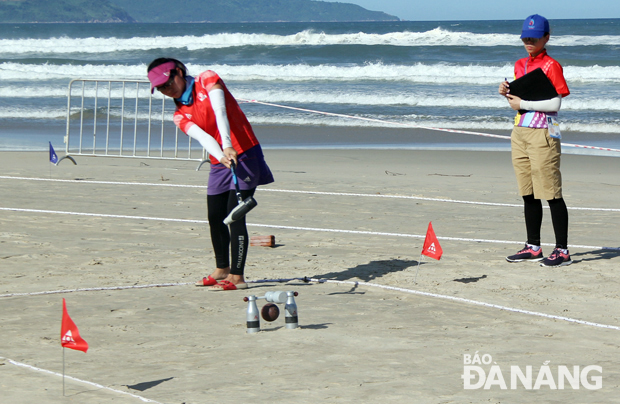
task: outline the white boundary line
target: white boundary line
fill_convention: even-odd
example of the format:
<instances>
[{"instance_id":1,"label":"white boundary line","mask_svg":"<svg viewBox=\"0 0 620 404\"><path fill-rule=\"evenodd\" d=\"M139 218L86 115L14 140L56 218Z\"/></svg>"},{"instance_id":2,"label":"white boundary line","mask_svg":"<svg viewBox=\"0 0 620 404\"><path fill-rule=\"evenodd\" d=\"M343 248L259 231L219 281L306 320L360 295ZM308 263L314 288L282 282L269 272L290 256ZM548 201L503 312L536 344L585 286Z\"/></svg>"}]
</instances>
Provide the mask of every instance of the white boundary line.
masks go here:
<instances>
[{"instance_id":1,"label":"white boundary line","mask_svg":"<svg viewBox=\"0 0 620 404\"><path fill-rule=\"evenodd\" d=\"M207 189L207 186L197 185L171 184L127 182L113 181L105 181L83 180L77 180L55 179L48 178L28 177L0 176L0 179L28 180L33 181L61 182L64 183L82 183L104 185L117 185L148 186L171 187L194 188Z\"/></svg>"},{"instance_id":2,"label":"white boundary line","mask_svg":"<svg viewBox=\"0 0 620 404\"><path fill-rule=\"evenodd\" d=\"M126 392L108 387L92 382L65 375L64 377L73 381L84 384L92 386L119 394L126 395L139 399L144 402L160 404L164 404L163 403L140 396L132 393ZM60 377L63 377L63 375L59 373L29 365L13 360L8 358L0 357L0 359L3 359L13 365L35 371L52 375Z\"/></svg>"},{"instance_id":3,"label":"white boundary line","mask_svg":"<svg viewBox=\"0 0 620 404\"><path fill-rule=\"evenodd\" d=\"M401 195L366 194L313 191L291 190L263 188L258 188L258 192L271 192L292 193L331 196L358 197L388 198L393 199L405 199L464 204L487 206L512 207L522 208L522 204L515 204L458 200L439 198L421 197ZM207 189L207 186L197 185L173 184L144 183L82 180L69 180L27 177L0 176L0 179L29 180L34 181L45 181L71 183L83 183L103 185L120 185L169 187L188 188ZM620 208L597 208L575 207L568 207L569 210L599 211L604 212L620 212ZM548 205L542 208L548 209Z\"/></svg>"},{"instance_id":4,"label":"white boundary line","mask_svg":"<svg viewBox=\"0 0 620 404\"><path fill-rule=\"evenodd\" d=\"M283 190L263 188L259 188L260 191L274 192L293 193L324 195L354 197L369 197L384 198L405 199L418 200L464 204L468 204L486 206L513 207L522 208L523 204L513 204L503 203L457 200L441 198L419 197L414 196L392 195L370 194L342 193L314 191ZM596 208L574 207L568 207L569 210L605 211L620 212L620 208ZM543 208L548 208L548 206L543 206Z\"/></svg>"},{"instance_id":5,"label":"white boundary line","mask_svg":"<svg viewBox=\"0 0 620 404\"><path fill-rule=\"evenodd\" d=\"M441 299L491 308L534 316L557 320L559 320L606 329L620 330L620 326L616 326L597 323L561 316L508 307L469 299L413 290L396 287L364 282L327 280L310 278L306 280L313 282L345 284L367 286L402 292Z\"/></svg>"},{"instance_id":6,"label":"white boundary line","mask_svg":"<svg viewBox=\"0 0 620 404\"><path fill-rule=\"evenodd\" d=\"M0 211L7 211L31 213L57 214L122 219L162 221L167 222L176 222L202 224L208 224L207 220L178 219L172 218L119 215L61 211L0 207ZM396 237L417 238L424 239L427 235L420 235L401 233L378 232L368 231L338 229L318 228L265 224L247 223L248 227L260 227L276 229L339 233ZM442 240L483 243L510 244L522 244L522 241L499 240L466 238L448 237L442 236L437 239ZM569 244L570 248L580 248L594 250L619 250L620 247L613 247L582 245ZM542 243L543 246L556 246L552 243Z\"/></svg>"},{"instance_id":7,"label":"white boundary line","mask_svg":"<svg viewBox=\"0 0 620 404\"><path fill-rule=\"evenodd\" d=\"M578 324L620 331L620 326L609 325L566 317L515 308L463 298L397 287L366 282L350 281L340 281L334 280L305 277L301 278L250 280L246 282L251 283L277 283L295 281L326 283L331 283L358 286L365 286L389 290L445 300L490 308L544 318L565 321ZM92 288L85 288L69 290L44 291L40 292L22 293L0 295L0 298L5 297L46 295L51 294L80 292L85 291L122 290L144 288L150 288L191 285L193 283L165 283L163 284L158 284L127 286Z\"/></svg>"},{"instance_id":8,"label":"white boundary line","mask_svg":"<svg viewBox=\"0 0 620 404\"><path fill-rule=\"evenodd\" d=\"M50 291L36 292L16 293L6 294L0 295L0 298L12 297L45 295L56 294L70 293L79 292L119 290L138 289L150 288L167 287L188 285L192 285L195 283L165 283L163 284L153 284L141 285L123 286L105 287L83 288L69 289Z\"/></svg>"}]
</instances>

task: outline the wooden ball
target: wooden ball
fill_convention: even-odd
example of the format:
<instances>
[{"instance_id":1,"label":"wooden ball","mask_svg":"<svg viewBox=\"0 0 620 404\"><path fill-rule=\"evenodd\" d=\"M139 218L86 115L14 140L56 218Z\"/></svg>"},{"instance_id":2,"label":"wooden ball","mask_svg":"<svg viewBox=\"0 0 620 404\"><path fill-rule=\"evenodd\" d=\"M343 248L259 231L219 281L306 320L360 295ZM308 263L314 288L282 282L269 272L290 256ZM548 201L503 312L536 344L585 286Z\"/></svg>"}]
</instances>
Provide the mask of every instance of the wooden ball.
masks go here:
<instances>
[{"instance_id":1,"label":"wooden ball","mask_svg":"<svg viewBox=\"0 0 620 404\"><path fill-rule=\"evenodd\" d=\"M261 315L264 320L270 322L274 321L278 318L279 314L279 309L277 305L273 303L269 303L264 305L261 311Z\"/></svg>"}]
</instances>

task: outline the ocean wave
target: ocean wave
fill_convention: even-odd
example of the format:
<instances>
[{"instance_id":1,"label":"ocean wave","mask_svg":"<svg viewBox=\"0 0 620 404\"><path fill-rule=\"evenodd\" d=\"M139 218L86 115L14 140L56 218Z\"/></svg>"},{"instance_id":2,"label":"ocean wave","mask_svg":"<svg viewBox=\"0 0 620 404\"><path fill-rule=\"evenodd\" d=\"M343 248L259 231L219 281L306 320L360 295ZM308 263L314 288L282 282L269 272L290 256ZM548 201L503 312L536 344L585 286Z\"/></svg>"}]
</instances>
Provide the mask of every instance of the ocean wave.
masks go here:
<instances>
[{"instance_id":1,"label":"ocean wave","mask_svg":"<svg viewBox=\"0 0 620 404\"><path fill-rule=\"evenodd\" d=\"M248 118L253 125L283 125L306 126L349 127L400 128L416 128L420 127L429 128L494 131L509 131L513 124L512 116L455 116L451 117L420 115L412 114L404 116L374 115L367 115L333 116L320 114L279 112L270 113L247 111ZM0 119L35 120L66 120L66 109L51 109L47 110L34 108L30 109L0 108ZM620 133L620 121L614 120L607 122L587 122L573 121L562 117L561 122L562 131L573 132L596 133ZM119 110L114 110L110 113L112 125L118 125L121 114ZM148 112L138 112L138 121L140 125L146 124L148 117ZM134 122L134 111L125 111L125 122ZM92 109L85 112L86 126L92 125ZM76 122L79 118L79 111L75 108L72 112L72 121ZM164 121L171 122L172 118L172 112L167 112L164 117ZM99 125L105 125L105 114L100 114ZM161 114L156 114L152 117L156 123L161 119Z\"/></svg>"},{"instance_id":2,"label":"ocean wave","mask_svg":"<svg viewBox=\"0 0 620 404\"><path fill-rule=\"evenodd\" d=\"M253 125L288 125L311 126L333 126L356 127L401 128L406 127L415 128L420 127L442 129L450 129L474 131L510 131L514 121L509 117L499 120L495 117L477 117L480 119L472 119L472 117L463 117L447 120L443 117L410 118L404 121L396 121L387 116L385 119L377 118L386 122L358 120L330 117L320 117L322 118L300 116L280 117L262 115L249 117ZM561 123L561 129L566 132L595 133L620 133L620 123L584 123L567 121Z\"/></svg>"},{"instance_id":3,"label":"ocean wave","mask_svg":"<svg viewBox=\"0 0 620 404\"><path fill-rule=\"evenodd\" d=\"M406 91L398 91L393 89L377 92L374 87L366 88L344 89L337 92L326 90L304 91L298 88L285 89L259 88L255 86L244 86L234 90L235 97L241 102L256 101L312 109L320 108L324 105L345 106L349 105L357 108L361 106L386 108L395 107L417 107L475 109L494 109L507 110L508 106L506 100L491 90L469 94L467 98L459 93L424 91L411 87ZM139 107L146 108L151 95L148 83L142 83L137 93L135 84L126 86L124 91L120 85L113 86L110 92L106 83L101 84L96 91L92 84L83 90L80 84L74 87L72 93L73 100L79 100L83 94L91 103L97 93L100 108L106 105L108 94L112 100L119 101L124 94L127 99L133 100L137 95L140 100ZM0 98L44 99L51 102L55 99L56 104L65 103L68 91L66 87L55 87L51 85L12 86L0 87ZM601 96L570 96L563 100L562 111L604 111L615 112L620 111L620 98ZM162 95L156 92L152 97L158 108L161 103ZM126 108L131 109L135 108L132 100ZM168 110L173 108L172 103L168 100ZM472 105L471 98L477 100Z\"/></svg>"},{"instance_id":4,"label":"ocean wave","mask_svg":"<svg viewBox=\"0 0 620 404\"><path fill-rule=\"evenodd\" d=\"M254 64L245 66L188 64L189 74L196 74L209 69L216 71L225 81L314 82L318 80L329 82L367 82L365 81L440 84L496 85L506 77L510 79L513 73L513 67L510 63L489 66L472 64L464 65L446 63L401 65L387 64L377 62L354 66L293 64L281 65ZM43 80L54 80L79 78L83 79L114 80L146 80L146 65L102 65L86 64L82 65L26 64L10 62L0 63L0 81L22 81L35 82ZM565 79L570 83L586 84L595 83L620 83L620 66L569 66L564 66Z\"/></svg>"},{"instance_id":5,"label":"ocean wave","mask_svg":"<svg viewBox=\"0 0 620 404\"><path fill-rule=\"evenodd\" d=\"M363 32L340 34L328 34L311 30L305 30L289 35L277 35L262 33L225 33L202 35L165 36L125 38L107 37L74 38L66 37L57 37L46 39L0 39L0 52L4 54L38 54L36 55L86 53L94 54L131 51L147 51L159 49L181 49L191 51L206 49L255 46L289 46L368 45L418 47L425 46L455 46L470 47L521 46L519 35L496 33L477 33L453 31L438 27L432 30L421 32L404 31L380 34ZM553 45L562 47L577 46L620 46L620 36L613 35L587 36L566 35L553 37Z\"/></svg>"},{"instance_id":6,"label":"ocean wave","mask_svg":"<svg viewBox=\"0 0 620 404\"><path fill-rule=\"evenodd\" d=\"M28 120L33 119L37 120L44 119L66 119L66 109L60 109L56 108L54 109L32 108L0 108L0 119L9 119Z\"/></svg>"},{"instance_id":7,"label":"ocean wave","mask_svg":"<svg viewBox=\"0 0 620 404\"><path fill-rule=\"evenodd\" d=\"M388 107L393 106L422 107L457 108L496 109L506 110L508 107L507 100L491 91L487 96L476 94L464 98L462 94L455 94L450 96L433 94L421 94L412 89L408 94L384 92L379 94L359 92L355 93L343 92L337 93L316 91L309 93L265 90L259 91L239 92L237 98L251 101L255 100L269 103L310 104L321 104ZM582 97L577 99L573 97L562 100L562 111L570 110L581 111L585 110L594 111L620 111L620 99ZM476 98L472 104L471 98Z\"/></svg>"},{"instance_id":8,"label":"ocean wave","mask_svg":"<svg viewBox=\"0 0 620 404\"><path fill-rule=\"evenodd\" d=\"M256 90L244 88L235 90L235 97L241 102L255 101L301 105L319 104L369 106L404 106L449 107L467 106L468 102L464 102L462 96L457 94L450 96L416 92L413 88L409 92L384 91L377 94L372 88L367 91L358 90L353 92L343 91L336 93L329 91L319 91L305 92L297 90L288 91L279 89ZM150 88L147 83L142 83L137 93L134 85L129 85L124 91L120 85L113 86L110 92L107 85L103 82L96 91L93 84L83 90L80 84L72 88L72 96L73 100L80 99L83 93L85 99L92 101L97 94L100 106L104 105L108 95L113 100L120 100L123 95L128 99L134 100L137 94L141 105L148 105L148 99L151 95ZM16 86L0 87L0 97L11 97L45 99L58 98L64 102L68 92L66 87L56 87L48 85L42 86ZM506 108L506 101L493 94L488 98L479 98L476 104L476 108ZM157 92L151 96L159 105L163 96ZM168 98L168 104L172 109L172 104Z\"/></svg>"}]
</instances>

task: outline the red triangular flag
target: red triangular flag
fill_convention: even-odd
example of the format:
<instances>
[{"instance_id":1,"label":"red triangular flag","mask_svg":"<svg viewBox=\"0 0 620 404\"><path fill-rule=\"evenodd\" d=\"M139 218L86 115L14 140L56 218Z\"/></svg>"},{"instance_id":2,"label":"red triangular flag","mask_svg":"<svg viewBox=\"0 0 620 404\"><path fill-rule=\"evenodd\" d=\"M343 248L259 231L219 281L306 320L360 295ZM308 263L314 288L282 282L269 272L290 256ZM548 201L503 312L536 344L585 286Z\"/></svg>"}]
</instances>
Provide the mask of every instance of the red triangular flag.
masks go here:
<instances>
[{"instance_id":1,"label":"red triangular flag","mask_svg":"<svg viewBox=\"0 0 620 404\"><path fill-rule=\"evenodd\" d=\"M422 254L435 259L438 260L441 258L443 251L434 232L431 221L429 224L422 252Z\"/></svg>"},{"instance_id":2,"label":"red triangular flag","mask_svg":"<svg viewBox=\"0 0 620 404\"><path fill-rule=\"evenodd\" d=\"M80 350L87 353L88 347L88 343L84 339L80 337L79 331L77 327L70 317L67 311L65 299L63 297L63 312L61 328L61 343L62 347L64 347L76 350Z\"/></svg>"}]
</instances>

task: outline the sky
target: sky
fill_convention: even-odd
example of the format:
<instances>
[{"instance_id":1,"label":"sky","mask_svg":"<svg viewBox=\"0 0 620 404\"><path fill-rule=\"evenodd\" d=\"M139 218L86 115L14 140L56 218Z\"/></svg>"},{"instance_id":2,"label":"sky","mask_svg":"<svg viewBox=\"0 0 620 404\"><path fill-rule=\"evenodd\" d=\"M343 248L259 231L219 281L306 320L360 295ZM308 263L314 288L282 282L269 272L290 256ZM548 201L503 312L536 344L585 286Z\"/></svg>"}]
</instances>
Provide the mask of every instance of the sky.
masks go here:
<instances>
[{"instance_id":1,"label":"sky","mask_svg":"<svg viewBox=\"0 0 620 404\"><path fill-rule=\"evenodd\" d=\"M464 20L521 20L529 15L537 13L551 19L610 18L620 18L620 0L539 0L531 6L525 6L522 2L503 0L348 0L328 0L356 4L369 10L385 12L404 20L421 21Z\"/></svg>"}]
</instances>

